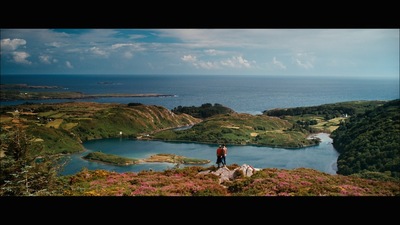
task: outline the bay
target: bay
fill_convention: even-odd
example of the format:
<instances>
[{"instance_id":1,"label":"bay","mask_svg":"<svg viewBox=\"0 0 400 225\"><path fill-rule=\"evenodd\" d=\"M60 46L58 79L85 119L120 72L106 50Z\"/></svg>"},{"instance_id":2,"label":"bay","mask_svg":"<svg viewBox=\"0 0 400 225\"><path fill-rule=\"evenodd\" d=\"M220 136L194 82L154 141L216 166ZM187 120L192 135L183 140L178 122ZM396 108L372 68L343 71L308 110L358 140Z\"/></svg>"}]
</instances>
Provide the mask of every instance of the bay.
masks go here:
<instances>
[{"instance_id":1,"label":"bay","mask_svg":"<svg viewBox=\"0 0 400 225\"><path fill-rule=\"evenodd\" d=\"M172 163L147 163L125 166L117 166L85 160L81 157L91 152L100 151L107 154L112 154L135 159L143 159L159 153L166 153L184 156L189 158L208 159L210 163L198 166L209 167L215 165L217 145L175 142L151 141L118 138L114 139L91 140L84 143L85 151L81 153L70 156L69 162L63 169L59 175L67 175L74 174L85 168L92 170L100 169L118 172L139 172L145 170L162 171L162 170L174 168L176 165ZM303 167L314 169L331 174L337 174L336 162L339 155L332 145L332 140L327 133L321 133L317 135L322 141L319 145L310 147L293 149L277 148L254 146L228 146L227 165L236 164L241 165L245 164L250 165L256 168L269 168L290 169Z\"/></svg>"}]
</instances>

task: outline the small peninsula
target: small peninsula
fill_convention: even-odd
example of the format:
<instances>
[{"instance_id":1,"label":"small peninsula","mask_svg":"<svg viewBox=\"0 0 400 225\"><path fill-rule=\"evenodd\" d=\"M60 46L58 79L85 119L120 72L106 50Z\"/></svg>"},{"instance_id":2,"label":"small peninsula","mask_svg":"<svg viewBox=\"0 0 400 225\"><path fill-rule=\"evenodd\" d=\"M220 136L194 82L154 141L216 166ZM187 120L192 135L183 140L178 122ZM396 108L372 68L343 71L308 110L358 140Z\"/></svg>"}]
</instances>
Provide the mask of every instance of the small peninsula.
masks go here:
<instances>
[{"instance_id":1,"label":"small peninsula","mask_svg":"<svg viewBox=\"0 0 400 225\"><path fill-rule=\"evenodd\" d=\"M116 93L94 94L86 94L79 92L33 92L29 91L7 90L0 90L0 96L2 101L26 100L36 100L59 99L88 99L103 98L120 97L118 98L127 97L173 97L176 95L170 94L148 93L131 94L125 93Z\"/></svg>"},{"instance_id":2,"label":"small peninsula","mask_svg":"<svg viewBox=\"0 0 400 225\"><path fill-rule=\"evenodd\" d=\"M181 164L199 165L206 164L210 162L210 160L197 159L193 158L189 158L173 154L157 154L153 155L146 159L136 159L128 158L110 154L106 154L101 152L92 152L83 157L83 159L90 160L120 166L124 166L142 163L161 162Z\"/></svg>"}]
</instances>

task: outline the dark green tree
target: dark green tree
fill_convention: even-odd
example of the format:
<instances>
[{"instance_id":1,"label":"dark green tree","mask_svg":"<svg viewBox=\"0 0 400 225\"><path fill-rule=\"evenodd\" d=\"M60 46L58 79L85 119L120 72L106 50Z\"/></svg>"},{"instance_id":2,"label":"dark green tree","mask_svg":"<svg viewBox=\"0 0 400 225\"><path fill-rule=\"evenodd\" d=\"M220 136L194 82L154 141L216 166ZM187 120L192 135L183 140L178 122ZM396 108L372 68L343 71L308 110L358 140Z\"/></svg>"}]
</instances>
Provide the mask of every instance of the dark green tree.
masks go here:
<instances>
[{"instance_id":1,"label":"dark green tree","mask_svg":"<svg viewBox=\"0 0 400 225\"><path fill-rule=\"evenodd\" d=\"M0 196L27 196L50 195L55 193L57 185L57 173L62 168L62 164L60 162L61 156L55 155L49 155L43 154L43 147L40 142L35 142L35 138L27 134L21 126L14 126L8 131L4 132L1 136L1 151L3 154L0 159Z\"/></svg>"},{"instance_id":2,"label":"dark green tree","mask_svg":"<svg viewBox=\"0 0 400 225\"><path fill-rule=\"evenodd\" d=\"M365 172L375 172L384 173L384 177L390 176L400 180L400 100L396 99L388 102L371 110L367 110L363 113L357 114L353 116L347 121L340 124L339 128L332 132L333 144L336 149L340 154L338 158L338 174L346 175L357 174L371 174Z\"/></svg>"}]
</instances>

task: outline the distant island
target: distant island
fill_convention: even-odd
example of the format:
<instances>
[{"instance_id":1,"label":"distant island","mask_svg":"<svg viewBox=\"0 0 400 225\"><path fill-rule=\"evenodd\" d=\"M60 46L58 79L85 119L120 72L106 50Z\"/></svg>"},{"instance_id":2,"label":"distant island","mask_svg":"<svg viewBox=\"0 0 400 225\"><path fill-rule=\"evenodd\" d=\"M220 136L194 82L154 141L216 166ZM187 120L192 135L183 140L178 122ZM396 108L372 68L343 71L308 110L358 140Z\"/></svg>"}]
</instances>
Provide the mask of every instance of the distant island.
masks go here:
<instances>
[{"instance_id":1,"label":"distant island","mask_svg":"<svg viewBox=\"0 0 400 225\"><path fill-rule=\"evenodd\" d=\"M32 91L29 89L63 89L65 90L69 88L65 88L58 86L54 86L40 85L40 86L24 84L0 84L0 97L1 101L29 100L36 100L59 99L91 99L95 98L124 97L173 97L176 95L170 94L148 93L116 93L94 94L85 94L81 92L59 91L43 91L45 92ZM109 82L98 82L98 84L113 84L115 83Z\"/></svg>"},{"instance_id":2,"label":"distant island","mask_svg":"<svg viewBox=\"0 0 400 225\"><path fill-rule=\"evenodd\" d=\"M125 166L130 165L147 162L163 162L180 164L184 164L199 165L206 164L210 162L210 160L206 160L190 158L186 158L186 157L173 154L157 154L153 155L146 159L136 159L128 158L110 154L106 154L101 152L92 152L83 157L84 159L96 161L119 166Z\"/></svg>"},{"instance_id":3,"label":"distant island","mask_svg":"<svg viewBox=\"0 0 400 225\"><path fill-rule=\"evenodd\" d=\"M61 89L61 87L59 86L48 86L40 85L40 86L24 84L0 84L0 88L1 90L6 89Z\"/></svg>"},{"instance_id":4,"label":"distant island","mask_svg":"<svg viewBox=\"0 0 400 225\"><path fill-rule=\"evenodd\" d=\"M79 92L33 92L27 91L25 92L17 90L6 90L0 89L0 96L2 101L25 100L35 100L58 99L84 99L95 98L118 97L172 97L176 95L170 94L146 93L138 94L115 93L101 94L86 94ZM52 87L47 87L50 88Z\"/></svg>"}]
</instances>

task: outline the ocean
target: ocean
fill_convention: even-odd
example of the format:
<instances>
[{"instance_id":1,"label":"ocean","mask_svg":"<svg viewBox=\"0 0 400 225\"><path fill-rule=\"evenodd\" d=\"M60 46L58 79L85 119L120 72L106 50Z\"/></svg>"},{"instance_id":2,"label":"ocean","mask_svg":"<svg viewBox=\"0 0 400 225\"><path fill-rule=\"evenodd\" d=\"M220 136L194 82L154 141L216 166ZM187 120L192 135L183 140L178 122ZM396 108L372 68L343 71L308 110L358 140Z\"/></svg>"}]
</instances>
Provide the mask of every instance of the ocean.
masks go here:
<instances>
[{"instance_id":1,"label":"ocean","mask_svg":"<svg viewBox=\"0 0 400 225\"><path fill-rule=\"evenodd\" d=\"M399 98L399 80L379 79L344 78L280 76L243 76L180 75L1 75L1 84L19 84L38 85L59 86L58 91L74 91L86 94L113 93L128 93L132 94L151 93L174 95L174 97L157 97L107 98L76 100L81 101L109 102L126 104L131 102L163 106L169 109L179 106L199 106L205 103L218 103L228 107L240 113L260 114L265 110L276 108L283 108L309 106L357 100L393 100ZM14 101L6 102L2 101L1 105L11 105L20 104L27 101ZM33 101L28 102L59 102L72 100L49 100Z\"/></svg>"},{"instance_id":2,"label":"ocean","mask_svg":"<svg viewBox=\"0 0 400 225\"><path fill-rule=\"evenodd\" d=\"M174 97L152 97L106 98L71 100L61 100L61 99L29 101L2 101L1 105L14 105L30 102L38 103L43 102L88 101L104 103L138 103L163 106L170 109L180 106L200 106L205 103L218 103L230 108L239 113L260 114L265 110L276 108L286 108L318 105L357 100L393 100L399 98L399 80L348 78L280 76L252 76L168 75L1 75L1 84L22 84L46 86L60 86L55 90L23 90L27 91L74 91L86 94L97 94L126 93L133 94L154 93L170 95ZM82 153L71 155L68 162L61 173L63 175L74 174L84 168L92 170L97 169L104 169L119 172L138 172L142 170L163 170L175 166L168 163L150 163L121 167L86 161L81 158L89 152L96 151L128 157L137 158L146 158L153 154L162 153L169 153L181 155L191 158L208 159L212 162L204 166L214 165L216 145L210 145L191 143L174 143L155 141L143 141L127 139L90 140L84 143L86 151ZM332 145L332 141L328 135L320 134L322 141L321 145L297 149L290 149L248 146L228 146L227 164L248 164L258 168L273 168L290 169L302 167L311 168L331 174L336 174L336 162L339 155Z\"/></svg>"}]
</instances>

